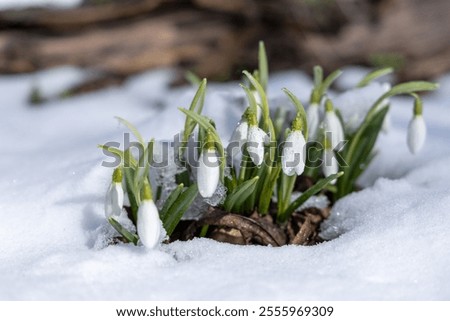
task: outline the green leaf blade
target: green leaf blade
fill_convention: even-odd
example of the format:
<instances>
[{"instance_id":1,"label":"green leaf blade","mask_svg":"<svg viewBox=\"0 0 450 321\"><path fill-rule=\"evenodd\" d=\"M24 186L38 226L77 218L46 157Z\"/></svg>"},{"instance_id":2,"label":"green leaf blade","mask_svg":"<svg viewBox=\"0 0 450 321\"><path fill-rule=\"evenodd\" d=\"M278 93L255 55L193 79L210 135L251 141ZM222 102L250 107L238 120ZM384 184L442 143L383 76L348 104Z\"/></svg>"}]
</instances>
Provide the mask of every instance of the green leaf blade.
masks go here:
<instances>
[{"instance_id":1,"label":"green leaf blade","mask_svg":"<svg viewBox=\"0 0 450 321\"><path fill-rule=\"evenodd\" d=\"M391 67L387 67L387 68L378 69L371 72L366 75L357 85L358 88L364 87L371 83L374 80L389 74L393 72L395 70Z\"/></svg>"},{"instance_id":2,"label":"green leaf blade","mask_svg":"<svg viewBox=\"0 0 450 321\"><path fill-rule=\"evenodd\" d=\"M179 195L177 198L169 208L166 213L163 221L163 225L166 231L167 235L171 235L175 229L184 214L197 196L198 192L197 184L193 184Z\"/></svg>"},{"instance_id":3,"label":"green leaf blade","mask_svg":"<svg viewBox=\"0 0 450 321\"><path fill-rule=\"evenodd\" d=\"M108 221L118 233L124 237L127 241L134 244L135 245L137 245L139 238L136 234L130 232L126 229L116 220L112 217L110 217L109 216Z\"/></svg>"},{"instance_id":4,"label":"green leaf blade","mask_svg":"<svg viewBox=\"0 0 450 321\"><path fill-rule=\"evenodd\" d=\"M293 212L311 197L322 190L333 181L337 179L343 175L343 172L339 172L339 173L329 176L320 180L314 185L308 189L301 195L289 205L285 212L280 215L278 220L281 222L285 222Z\"/></svg>"},{"instance_id":5,"label":"green leaf blade","mask_svg":"<svg viewBox=\"0 0 450 321\"><path fill-rule=\"evenodd\" d=\"M226 199L224 205L225 210L229 212L233 211L236 208L240 207L251 194L252 194L256 187L259 177L257 176L249 180L236 187L233 193L229 194Z\"/></svg>"}]
</instances>

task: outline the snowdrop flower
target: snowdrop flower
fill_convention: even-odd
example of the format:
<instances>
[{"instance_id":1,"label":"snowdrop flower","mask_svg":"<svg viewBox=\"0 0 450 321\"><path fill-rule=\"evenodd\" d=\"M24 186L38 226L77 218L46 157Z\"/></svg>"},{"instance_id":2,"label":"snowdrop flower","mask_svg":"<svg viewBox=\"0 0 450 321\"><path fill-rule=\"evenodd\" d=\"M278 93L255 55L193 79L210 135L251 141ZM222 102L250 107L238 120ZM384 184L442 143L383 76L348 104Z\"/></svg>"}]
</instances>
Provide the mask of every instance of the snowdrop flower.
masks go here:
<instances>
[{"instance_id":1,"label":"snowdrop flower","mask_svg":"<svg viewBox=\"0 0 450 321\"><path fill-rule=\"evenodd\" d=\"M238 124L234 130L230 139L230 143L237 142L239 146L239 151L241 151L242 144L243 145L244 145L247 139L248 133L248 123L246 119L242 119Z\"/></svg>"},{"instance_id":2,"label":"snowdrop flower","mask_svg":"<svg viewBox=\"0 0 450 321\"><path fill-rule=\"evenodd\" d=\"M252 161L255 165L259 166L262 164L264 157L264 143L268 143L269 139L268 134L256 125L250 125L248 131L247 146L247 150Z\"/></svg>"},{"instance_id":3,"label":"snowdrop flower","mask_svg":"<svg viewBox=\"0 0 450 321\"><path fill-rule=\"evenodd\" d=\"M413 118L409 124L407 138L407 142L409 149L412 154L415 154L420 151L424 144L426 137L426 125L423 118L422 113L422 104L420 98L416 97L414 109L414 114Z\"/></svg>"},{"instance_id":4,"label":"snowdrop flower","mask_svg":"<svg viewBox=\"0 0 450 321\"><path fill-rule=\"evenodd\" d=\"M156 248L160 243L162 233L163 235L163 230L162 223L159 217L159 213L157 208L153 200L150 185L146 182L144 186L141 203L138 210L137 217L137 231L140 239L143 245L148 248Z\"/></svg>"},{"instance_id":5,"label":"snowdrop flower","mask_svg":"<svg viewBox=\"0 0 450 321\"><path fill-rule=\"evenodd\" d=\"M309 141L313 141L317 139L317 136L319 127L320 117L319 110L319 106L317 103L313 103L309 105L307 112L307 119L309 134Z\"/></svg>"},{"instance_id":6,"label":"snowdrop flower","mask_svg":"<svg viewBox=\"0 0 450 321\"><path fill-rule=\"evenodd\" d=\"M306 143L305 139L301 130L293 130L287 137L282 153L282 170L286 175L291 176L295 174L300 175L303 173L305 166L305 160L306 154L304 150Z\"/></svg>"},{"instance_id":7,"label":"snowdrop flower","mask_svg":"<svg viewBox=\"0 0 450 321\"><path fill-rule=\"evenodd\" d=\"M314 89L311 94L310 103L310 104L307 110L307 120L309 136L308 141L313 141L317 139L319 129L320 119L320 114L319 109L320 103L320 95L318 90Z\"/></svg>"},{"instance_id":8,"label":"snowdrop flower","mask_svg":"<svg viewBox=\"0 0 450 321\"><path fill-rule=\"evenodd\" d=\"M122 185L122 171L120 168L116 168L113 173L112 182L107 192L105 199L105 214L106 218L113 216L117 217L121 215L124 202L124 191Z\"/></svg>"},{"instance_id":9,"label":"snowdrop flower","mask_svg":"<svg viewBox=\"0 0 450 321\"><path fill-rule=\"evenodd\" d=\"M325 138L322 162L322 171L325 177L338 173L339 168L335 154L331 146L331 142L330 139ZM335 184L336 183L336 179L331 182L331 184Z\"/></svg>"},{"instance_id":10,"label":"snowdrop flower","mask_svg":"<svg viewBox=\"0 0 450 321\"><path fill-rule=\"evenodd\" d=\"M207 198L212 197L218 186L220 177L220 169L219 158L213 141L208 133L206 148L202 150L199 161L199 165L197 173L197 180L198 188L199 192L202 197Z\"/></svg>"},{"instance_id":11,"label":"snowdrop flower","mask_svg":"<svg viewBox=\"0 0 450 321\"><path fill-rule=\"evenodd\" d=\"M237 174L240 170L240 165L242 158L242 149L247 140L248 132L248 123L244 115L244 117L238 124L233 132L228 144L227 149L227 153L229 160L234 164Z\"/></svg>"},{"instance_id":12,"label":"snowdrop flower","mask_svg":"<svg viewBox=\"0 0 450 321\"><path fill-rule=\"evenodd\" d=\"M341 123L339 119L334 110L332 102L328 99L325 104L326 111L323 126L325 134L329 133L331 137L330 143L332 149L336 149L340 142L344 141L344 131Z\"/></svg>"}]
</instances>

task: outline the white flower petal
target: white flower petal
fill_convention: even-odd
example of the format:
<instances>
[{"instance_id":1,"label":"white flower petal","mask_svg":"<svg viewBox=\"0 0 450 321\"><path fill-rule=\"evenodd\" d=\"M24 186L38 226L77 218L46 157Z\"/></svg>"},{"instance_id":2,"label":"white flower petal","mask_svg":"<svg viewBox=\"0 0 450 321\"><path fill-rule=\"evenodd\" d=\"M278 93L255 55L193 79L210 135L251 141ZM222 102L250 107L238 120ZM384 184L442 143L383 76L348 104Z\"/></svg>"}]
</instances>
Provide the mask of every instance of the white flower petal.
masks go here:
<instances>
[{"instance_id":1,"label":"white flower petal","mask_svg":"<svg viewBox=\"0 0 450 321\"><path fill-rule=\"evenodd\" d=\"M304 149L305 149L306 142L303 135L301 131L292 131L288 136L284 145L282 155L282 169L285 174L291 176L295 174L300 175L303 173L305 165L305 158L306 154Z\"/></svg>"},{"instance_id":2,"label":"white flower petal","mask_svg":"<svg viewBox=\"0 0 450 321\"><path fill-rule=\"evenodd\" d=\"M219 182L220 176L219 160L216 151L213 149L211 149L206 151L202 151L200 156L198 169L197 176L198 189L201 196L207 198L212 196L216 190Z\"/></svg>"},{"instance_id":3,"label":"white flower petal","mask_svg":"<svg viewBox=\"0 0 450 321\"><path fill-rule=\"evenodd\" d=\"M407 141L408 146L411 153L415 154L420 151L424 144L426 137L426 125L424 120L422 116L414 116L414 117L409 124L408 130Z\"/></svg>"},{"instance_id":4,"label":"white flower petal","mask_svg":"<svg viewBox=\"0 0 450 321\"><path fill-rule=\"evenodd\" d=\"M320 117L319 108L318 104L312 104L308 107L307 114L307 120L309 136L308 139L309 141L313 141L317 139L318 129L319 129Z\"/></svg>"},{"instance_id":5,"label":"white flower petal","mask_svg":"<svg viewBox=\"0 0 450 321\"><path fill-rule=\"evenodd\" d=\"M323 153L322 168L323 173L325 177L338 173L339 168L338 167L338 163L333 150L325 148ZM331 182L331 184L335 184L336 183L336 179Z\"/></svg>"},{"instance_id":6,"label":"white flower petal","mask_svg":"<svg viewBox=\"0 0 450 321\"><path fill-rule=\"evenodd\" d=\"M143 245L148 248L153 248L157 247L160 243L161 238L163 229L161 219L160 221L158 210L153 200L144 200L139 207L137 217L137 231L140 239Z\"/></svg>"},{"instance_id":7,"label":"white flower petal","mask_svg":"<svg viewBox=\"0 0 450 321\"><path fill-rule=\"evenodd\" d=\"M245 143L247 141L248 131L248 125L247 121L243 121L239 123L238 124L234 130L227 147L227 153L233 158L238 155L242 154L242 147Z\"/></svg>"},{"instance_id":8,"label":"white flower petal","mask_svg":"<svg viewBox=\"0 0 450 321\"><path fill-rule=\"evenodd\" d=\"M124 204L124 192L121 183L115 183L113 182L108 189L105 199L105 216L108 218L112 216L118 217L122 213L122 209Z\"/></svg>"},{"instance_id":9,"label":"white flower petal","mask_svg":"<svg viewBox=\"0 0 450 321\"><path fill-rule=\"evenodd\" d=\"M262 164L264 157L264 143L269 141L268 135L263 130L256 126L250 126L248 131L247 148L248 153L254 164L258 166Z\"/></svg>"},{"instance_id":10,"label":"white flower petal","mask_svg":"<svg viewBox=\"0 0 450 321\"><path fill-rule=\"evenodd\" d=\"M331 145L333 149L339 147L339 143L343 142L344 140L344 133L342 125L339 119L335 113L334 111L329 111L325 113L324 126L324 130L327 136L331 135ZM329 134L326 133L331 133Z\"/></svg>"},{"instance_id":11,"label":"white flower petal","mask_svg":"<svg viewBox=\"0 0 450 321\"><path fill-rule=\"evenodd\" d=\"M232 142L236 142L243 143L247 140L248 132L248 125L247 121L242 121L238 123L238 124L235 128L231 137L229 141Z\"/></svg>"}]
</instances>

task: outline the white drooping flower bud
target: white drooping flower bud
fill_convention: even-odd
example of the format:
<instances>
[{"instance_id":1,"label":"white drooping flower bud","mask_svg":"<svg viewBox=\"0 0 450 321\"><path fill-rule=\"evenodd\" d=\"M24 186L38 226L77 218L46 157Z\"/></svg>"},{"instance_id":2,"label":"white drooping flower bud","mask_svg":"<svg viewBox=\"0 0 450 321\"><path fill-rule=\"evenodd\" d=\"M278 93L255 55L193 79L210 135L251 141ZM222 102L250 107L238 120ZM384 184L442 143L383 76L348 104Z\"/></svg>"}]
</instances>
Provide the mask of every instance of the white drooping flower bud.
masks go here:
<instances>
[{"instance_id":1,"label":"white drooping flower bud","mask_svg":"<svg viewBox=\"0 0 450 321\"><path fill-rule=\"evenodd\" d=\"M327 177L334 174L337 174L339 169L338 163L333 150L330 145L324 147L323 153L322 164L322 171L325 177ZM336 179L334 179L331 183L331 184L335 184L336 183Z\"/></svg>"},{"instance_id":2,"label":"white drooping flower bud","mask_svg":"<svg viewBox=\"0 0 450 321\"><path fill-rule=\"evenodd\" d=\"M326 111L324 120L323 125L324 132L327 137L331 137L331 148L334 149L338 148L340 143L344 141L344 131L341 122L335 112L332 104L330 100L326 100Z\"/></svg>"},{"instance_id":3,"label":"white drooping flower bud","mask_svg":"<svg viewBox=\"0 0 450 321\"><path fill-rule=\"evenodd\" d=\"M235 128L229 141L229 145L227 147L227 154L231 163L233 163L235 167L236 173L239 173L240 169L240 165L242 158L242 149L247 140L248 132L248 123L244 116L242 121L240 121Z\"/></svg>"},{"instance_id":4,"label":"white drooping flower bud","mask_svg":"<svg viewBox=\"0 0 450 321\"><path fill-rule=\"evenodd\" d=\"M264 157L264 143L268 143L269 139L268 134L256 125L250 125L248 131L247 146L247 150L252 161L255 165L259 166L262 164Z\"/></svg>"},{"instance_id":5,"label":"white drooping flower bud","mask_svg":"<svg viewBox=\"0 0 450 321\"><path fill-rule=\"evenodd\" d=\"M415 154L421 150L424 144L426 137L426 125L422 115L415 115L409 124L407 137L407 141L408 147L411 153Z\"/></svg>"},{"instance_id":6,"label":"white drooping flower bud","mask_svg":"<svg viewBox=\"0 0 450 321\"><path fill-rule=\"evenodd\" d=\"M309 134L308 141L313 141L317 139L319 127L320 119L319 106L317 103L313 103L311 104L310 104L307 110L307 118L308 128Z\"/></svg>"},{"instance_id":7,"label":"white drooping flower bud","mask_svg":"<svg viewBox=\"0 0 450 321\"><path fill-rule=\"evenodd\" d=\"M422 115L423 109L422 102L419 96L414 94L415 102L414 101L413 118L409 124L407 136L407 142L409 149L412 154L415 154L420 151L424 144L426 137L426 125Z\"/></svg>"},{"instance_id":8,"label":"white drooping flower bud","mask_svg":"<svg viewBox=\"0 0 450 321\"><path fill-rule=\"evenodd\" d=\"M248 122L245 120L241 120L235 128L230 139L230 143L235 142L239 143L239 148L241 148L243 144L247 141L248 131Z\"/></svg>"},{"instance_id":9,"label":"white drooping flower bud","mask_svg":"<svg viewBox=\"0 0 450 321\"><path fill-rule=\"evenodd\" d=\"M124 202L124 191L122 185L122 171L119 167L114 170L112 181L108 189L105 199L105 214L106 218L113 216L117 217L121 215Z\"/></svg>"},{"instance_id":10,"label":"white drooping flower bud","mask_svg":"<svg viewBox=\"0 0 450 321\"><path fill-rule=\"evenodd\" d=\"M160 219L158 210L152 198L150 186L148 183L145 183L142 195L142 200L138 210L137 217L137 231L140 239L143 245L148 248L152 249L157 247L161 242L164 231L161 220Z\"/></svg>"},{"instance_id":11,"label":"white drooping flower bud","mask_svg":"<svg viewBox=\"0 0 450 321\"><path fill-rule=\"evenodd\" d=\"M295 174L300 175L303 173L305 166L305 159L306 155L305 150L306 142L304 136L300 130L293 130L287 137L282 153L282 170L286 175L291 176Z\"/></svg>"},{"instance_id":12,"label":"white drooping flower bud","mask_svg":"<svg viewBox=\"0 0 450 321\"><path fill-rule=\"evenodd\" d=\"M199 161L199 165L197 173L197 180L198 188L199 192L202 197L207 198L212 197L218 186L220 177L220 169L219 158L217 152L215 148L211 146L201 152Z\"/></svg>"}]
</instances>

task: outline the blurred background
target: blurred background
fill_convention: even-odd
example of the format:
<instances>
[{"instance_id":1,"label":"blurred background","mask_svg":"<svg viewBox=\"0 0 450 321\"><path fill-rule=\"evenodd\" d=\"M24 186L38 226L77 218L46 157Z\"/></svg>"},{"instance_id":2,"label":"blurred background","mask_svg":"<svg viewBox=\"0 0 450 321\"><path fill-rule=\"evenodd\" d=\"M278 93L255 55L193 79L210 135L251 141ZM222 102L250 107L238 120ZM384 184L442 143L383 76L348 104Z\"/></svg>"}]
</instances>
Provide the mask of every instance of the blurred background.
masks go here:
<instances>
[{"instance_id":1,"label":"blurred background","mask_svg":"<svg viewBox=\"0 0 450 321\"><path fill-rule=\"evenodd\" d=\"M399 80L432 79L450 70L450 0L194 0L0 0L0 74L14 74L27 73L63 65L73 65L91 70L95 75L71 89L73 94L120 84L132 75L155 68L174 67L180 71L180 82L185 71L190 70L199 76L217 80L240 78L242 68L256 68L258 41L265 40L271 70L300 69L310 71L313 65L321 64L327 72L345 65L355 64L375 67L394 66Z\"/></svg>"}]
</instances>

